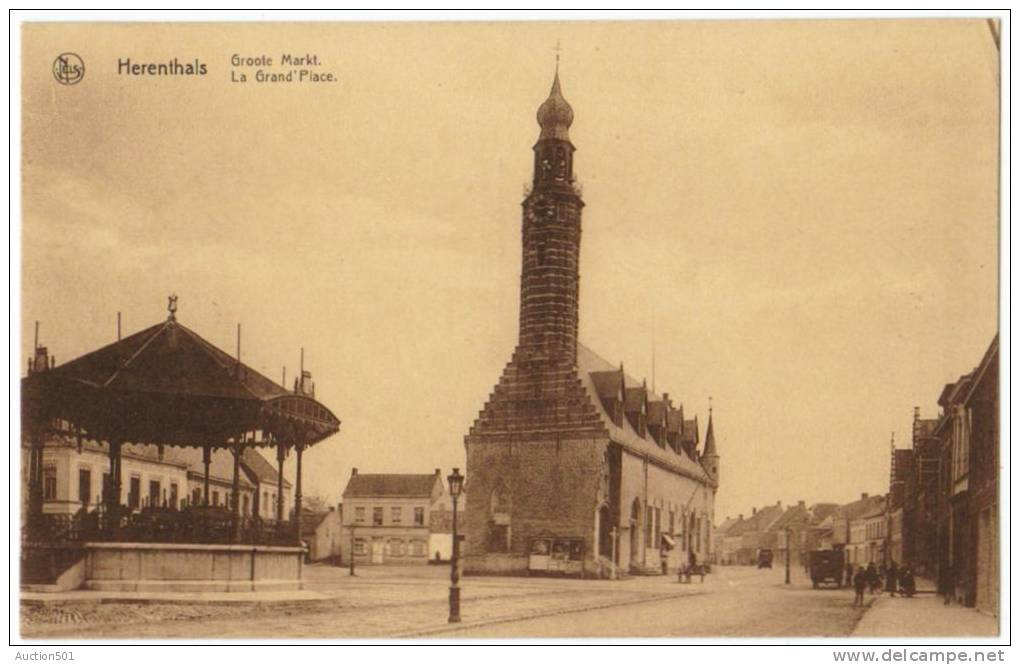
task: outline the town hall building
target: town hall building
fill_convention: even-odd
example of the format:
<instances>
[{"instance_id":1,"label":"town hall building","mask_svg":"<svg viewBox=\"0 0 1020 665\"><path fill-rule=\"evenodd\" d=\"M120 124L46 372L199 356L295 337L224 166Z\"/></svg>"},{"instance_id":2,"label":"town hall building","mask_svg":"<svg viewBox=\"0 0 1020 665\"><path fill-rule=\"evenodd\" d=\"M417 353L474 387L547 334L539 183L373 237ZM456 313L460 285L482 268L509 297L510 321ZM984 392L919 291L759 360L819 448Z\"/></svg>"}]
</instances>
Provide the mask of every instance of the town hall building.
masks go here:
<instances>
[{"instance_id":1,"label":"town hall building","mask_svg":"<svg viewBox=\"0 0 1020 665\"><path fill-rule=\"evenodd\" d=\"M534 174L531 189L523 202L521 288L518 344L488 400L465 438L467 461L464 569L468 573L548 573L593 576L660 573L712 559L711 537L720 461L710 412L702 442L697 417L687 418L682 405L648 389L647 385L578 342L579 257L583 201L573 175L574 146L568 135L574 112L562 95L558 71L548 97L536 114L541 132L534 149Z\"/></svg>"}]
</instances>

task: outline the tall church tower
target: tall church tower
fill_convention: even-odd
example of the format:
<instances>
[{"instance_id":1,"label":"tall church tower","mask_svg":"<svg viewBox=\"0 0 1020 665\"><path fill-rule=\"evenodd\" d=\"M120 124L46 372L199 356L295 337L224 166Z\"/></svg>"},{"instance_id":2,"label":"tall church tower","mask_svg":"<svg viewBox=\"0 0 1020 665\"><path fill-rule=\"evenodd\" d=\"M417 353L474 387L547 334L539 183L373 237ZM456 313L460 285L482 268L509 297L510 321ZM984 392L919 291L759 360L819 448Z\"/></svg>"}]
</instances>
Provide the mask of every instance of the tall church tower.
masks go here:
<instances>
[{"instance_id":1,"label":"tall church tower","mask_svg":"<svg viewBox=\"0 0 1020 665\"><path fill-rule=\"evenodd\" d=\"M563 95L557 69L549 94L538 108L539 135L535 145L532 184L522 203L519 335L517 345L489 397L464 439L466 456L465 572L503 573L541 568L543 558L560 573L604 575L617 566L658 572L663 551L655 525L685 523L711 525L718 461L713 426L710 420L705 453L699 461L694 450L696 421L690 421L692 445L685 448L679 438L687 432L681 411L618 368L579 343L579 260L583 203L574 178L574 147L569 134L575 114ZM708 556L711 546L707 536L695 538L700 556ZM671 555L674 567L679 562L679 552Z\"/></svg>"},{"instance_id":2,"label":"tall church tower","mask_svg":"<svg viewBox=\"0 0 1020 665\"><path fill-rule=\"evenodd\" d=\"M534 159L532 187L522 203L522 257L518 346L493 392L468 435L468 442L498 441L585 436L606 433L577 374L579 263L582 201L573 178L574 147L568 133L574 118L573 110L563 95L557 69L549 94L536 113L541 132L533 148Z\"/></svg>"},{"instance_id":3,"label":"tall church tower","mask_svg":"<svg viewBox=\"0 0 1020 665\"><path fill-rule=\"evenodd\" d=\"M563 96L557 70L548 98L538 108L537 119L542 131L534 148L534 172L531 192L523 202L522 247L519 353L521 361L528 363L566 363L575 366L578 325L579 259L582 200L574 185L573 172L574 145L570 142L568 131L573 121L573 110Z\"/></svg>"}]
</instances>

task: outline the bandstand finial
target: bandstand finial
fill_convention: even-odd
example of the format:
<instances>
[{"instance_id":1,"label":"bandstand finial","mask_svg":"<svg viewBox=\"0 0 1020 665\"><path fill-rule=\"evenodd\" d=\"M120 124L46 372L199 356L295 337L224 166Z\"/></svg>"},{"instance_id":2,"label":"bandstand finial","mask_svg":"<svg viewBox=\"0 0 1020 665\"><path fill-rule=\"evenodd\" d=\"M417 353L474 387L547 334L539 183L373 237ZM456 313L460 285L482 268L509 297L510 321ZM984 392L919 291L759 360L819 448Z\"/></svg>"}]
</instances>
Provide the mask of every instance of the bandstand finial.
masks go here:
<instances>
[{"instance_id":1,"label":"bandstand finial","mask_svg":"<svg viewBox=\"0 0 1020 665\"><path fill-rule=\"evenodd\" d=\"M176 319L177 304L178 296L175 294L171 294L168 298L168 304L167 308L169 313L168 318L169 321L175 321Z\"/></svg>"}]
</instances>

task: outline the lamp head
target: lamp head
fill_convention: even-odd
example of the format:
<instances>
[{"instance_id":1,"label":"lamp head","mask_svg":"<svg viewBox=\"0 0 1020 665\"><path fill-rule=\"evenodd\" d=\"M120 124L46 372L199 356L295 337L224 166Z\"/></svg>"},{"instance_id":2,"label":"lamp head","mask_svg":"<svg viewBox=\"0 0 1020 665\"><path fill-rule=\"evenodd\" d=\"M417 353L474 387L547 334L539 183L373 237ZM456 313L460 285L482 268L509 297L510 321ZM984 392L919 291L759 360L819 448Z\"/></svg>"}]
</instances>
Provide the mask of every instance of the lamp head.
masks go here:
<instances>
[{"instance_id":1,"label":"lamp head","mask_svg":"<svg viewBox=\"0 0 1020 665\"><path fill-rule=\"evenodd\" d=\"M461 493L463 488L464 476L459 472L459 468L454 468L452 473L447 478L449 485L449 492L452 497L457 498Z\"/></svg>"}]
</instances>

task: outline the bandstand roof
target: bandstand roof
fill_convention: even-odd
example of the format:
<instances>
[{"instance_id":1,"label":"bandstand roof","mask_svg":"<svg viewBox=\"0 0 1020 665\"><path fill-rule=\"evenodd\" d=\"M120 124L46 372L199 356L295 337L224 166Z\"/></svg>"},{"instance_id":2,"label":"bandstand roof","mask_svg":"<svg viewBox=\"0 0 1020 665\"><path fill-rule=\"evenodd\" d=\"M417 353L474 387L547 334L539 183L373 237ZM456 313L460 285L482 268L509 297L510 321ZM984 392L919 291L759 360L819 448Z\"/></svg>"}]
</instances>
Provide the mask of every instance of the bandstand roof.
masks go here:
<instances>
[{"instance_id":1,"label":"bandstand roof","mask_svg":"<svg viewBox=\"0 0 1020 665\"><path fill-rule=\"evenodd\" d=\"M91 438L163 445L224 446L246 434L251 445L311 445L338 432L340 422L334 414L311 396L291 392L220 349L177 321L172 310L169 319L57 367L32 373L21 382L26 423L40 424L56 419L65 420ZM249 434L260 431L262 437L252 441Z\"/></svg>"}]
</instances>

